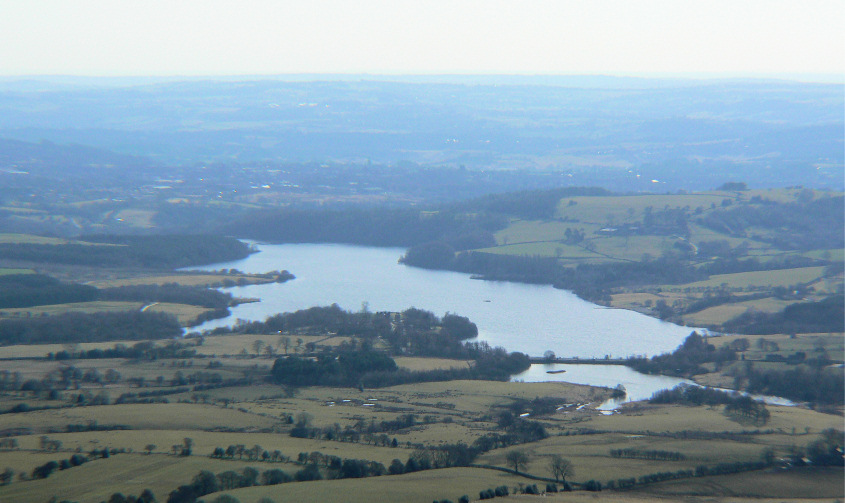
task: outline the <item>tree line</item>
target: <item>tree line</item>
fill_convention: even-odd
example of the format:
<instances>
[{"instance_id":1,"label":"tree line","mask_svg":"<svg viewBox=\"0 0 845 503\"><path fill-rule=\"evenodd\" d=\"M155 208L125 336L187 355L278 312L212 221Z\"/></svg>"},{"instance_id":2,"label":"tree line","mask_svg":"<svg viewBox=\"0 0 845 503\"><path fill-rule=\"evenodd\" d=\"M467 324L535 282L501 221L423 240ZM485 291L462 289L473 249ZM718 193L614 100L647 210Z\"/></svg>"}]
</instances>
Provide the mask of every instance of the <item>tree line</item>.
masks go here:
<instances>
[{"instance_id":1,"label":"tree line","mask_svg":"<svg viewBox=\"0 0 845 503\"><path fill-rule=\"evenodd\" d=\"M175 316L167 313L147 311L143 312L128 311L124 312L78 313L66 313L53 316L24 319L5 319L0 322L0 344L55 344L93 342L104 342L116 340L152 340L179 337L182 332L181 326Z\"/></svg>"},{"instance_id":2,"label":"tree line","mask_svg":"<svg viewBox=\"0 0 845 503\"><path fill-rule=\"evenodd\" d=\"M706 363L715 363L720 366L727 362L733 361L737 359L735 351L726 347L717 348L708 342L707 338L693 331L677 349L670 353L666 353L649 358L631 357L626 360L626 365L641 373L650 374L664 374L682 377L689 377L697 374L706 373L710 371L702 365Z\"/></svg>"},{"instance_id":3,"label":"tree line","mask_svg":"<svg viewBox=\"0 0 845 503\"><path fill-rule=\"evenodd\" d=\"M645 459L650 460L673 461L683 461L687 459L685 455L679 452L672 451L652 450L644 450L629 448L623 449L612 449L610 452L610 456L616 458Z\"/></svg>"},{"instance_id":4,"label":"tree line","mask_svg":"<svg viewBox=\"0 0 845 503\"><path fill-rule=\"evenodd\" d=\"M810 201L805 200L787 203L759 200L757 204L746 204L713 211L698 219L698 223L715 231L733 236L744 237L753 229L776 230L773 234L755 235L755 239L769 242L780 248L805 250L841 248L845 239L845 212L844 197L824 197Z\"/></svg>"},{"instance_id":5,"label":"tree line","mask_svg":"<svg viewBox=\"0 0 845 503\"><path fill-rule=\"evenodd\" d=\"M17 308L44 305L85 302L100 300L123 301L180 303L205 307L213 309L226 309L231 305L232 299L231 294L203 287L185 286L173 283L162 285L133 285L98 289L89 285L62 282L52 277L41 274L13 274L0 276L0 308Z\"/></svg>"},{"instance_id":6,"label":"tree line","mask_svg":"<svg viewBox=\"0 0 845 503\"><path fill-rule=\"evenodd\" d=\"M813 404L826 404L841 405L845 397L845 381L842 368L823 368L806 365L799 365L792 369L782 371L778 370L759 370L752 368L743 374L747 382L746 388L748 392L780 396L795 401Z\"/></svg>"},{"instance_id":7,"label":"tree line","mask_svg":"<svg viewBox=\"0 0 845 503\"><path fill-rule=\"evenodd\" d=\"M466 343L463 347L468 348L463 357L473 358L474 362L466 368L459 368L418 371L399 369L394 360L386 354L371 350L343 351L336 353L324 353L312 358L306 358L295 355L278 358L275 362L271 372L272 379L277 383L295 386L345 386L375 388L411 383L455 380L460 379L507 380L512 375L525 370L530 366L529 357L521 353L509 353L502 348L492 348L482 343Z\"/></svg>"},{"instance_id":8,"label":"tree line","mask_svg":"<svg viewBox=\"0 0 845 503\"><path fill-rule=\"evenodd\" d=\"M409 248L400 261L408 265L432 269L442 269L481 275L484 279L543 284L550 284L557 288L570 290L585 299L597 301L609 300L609 290L613 288L649 284L669 284L686 283L707 278L707 274L691 266L676 256L668 254L658 258L640 261L591 264L579 264L575 267L564 267L553 257L508 255L474 251L459 251L443 242L433 242Z\"/></svg>"},{"instance_id":9,"label":"tree line","mask_svg":"<svg viewBox=\"0 0 845 503\"><path fill-rule=\"evenodd\" d=\"M244 322L233 327L213 329L212 334L238 333L296 333L305 330L311 333L352 336L352 342L320 354L312 354L305 358L295 355L288 355L275 361L273 375L277 382L295 385L389 386L402 383L462 379L482 379L505 380L531 366L527 355L517 352L509 353L502 348L492 348L485 342L464 342L478 335L477 326L465 317L447 313L441 318L430 312L414 308L398 313L360 311L356 312L346 311L335 304L271 316L262 322ZM467 368L421 371L398 369L386 355L379 356L372 349L376 338L388 344L391 354L458 358L474 361Z\"/></svg>"},{"instance_id":10,"label":"tree line","mask_svg":"<svg viewBox=\"0 0 845 503\"><path fill-rule=\"evenodd\" d=\"M210 235L151 235L147 236L91 235L78 238L94 245L72 243L60 244L0 243L0 258L28 262L79 265L94 267L115 267L171 269L196 265L228 261L244 258L250 254L250 247L244 243L229 237Z\"/></svg>"},{"instance_id":11,"label":"tree line","mask_svg":"<svg viewBox=\"0 0 845 503\"><path fill-rule=\"evenodd\" d=\"M75 359L100 359L123 358L138 360L177 359L193 358L197 352L192 346L178 341L171 341L166 344L158 345L151 341L141 341L130 346L120 343L111 348L96 348L88 350L83 350L71 348L48 353L47 358L61 361Z\"/></svg>"},{"instance_id":12,"label":"tree line","mask_svg":"<svg viewBox=\"0 0 845 503\"><path fill-rule=\"evenodd\" d=\"M257 212L221 228L221 233L274 242L296 242L311 243L320 242L343 243L376 246L410 246L437 241L442 241L459 250L465 250L495 245L492 233L505 227L511 217L531 219L552 219L562 197L609 195L608 191L598 188L583 188L575 187L496 194L460 202L421 208L389 208L381 207L308 210L288 209Z\"/></svg>"},{"instance_id":13,"label":"tree line","mask_svg":"<svg viewBox=\"0 0 845 503\"><path fill-rule=\"evenodd\" d=\"M92 301L97 299L99 293L96 288L88 285L61 282L50 276L39 274L10 274L8 275L0 275L0 308L18 308L42 305Z\"/></svg>"},{"instance_id":14,"label":"tree line","mask_svg":"<svg viewBox=\"0 0 845 503\"><path fill-rule=\"evenodd\" d=\"M0 275L0 308L19 308L44 305L86 302L101 300L139 302L146 304L157 302L185 304L210 308L191 323L197 324L208 319L224 317L230 314L228 307L233 303L231 294L208 288L197 286L184 286L176 284L154 285L135 285L98 289L93 286L62 282L49 276L38 274Z\"/></svg>"},{"instance_id":15,"label":"tree line","mask_svg":"<svg viewBox=\"0 0 845 503\"><path fill-rule=\"evenodd\" d=\"M747 312L722 324L725 331L753 334L801 333L841 332L845 331L845 311L843 307L845 299L842 295L834 295L818 301L805 302L788 305L782 311L774 313L756 312Z\"/></svg>"},{"instance_id":16,"label":"tree line","mask_svg":"<svg viewBox=\"0 0 845 503\"><path fill-rule=\"evenodd\" d=\"M828 368L829 360L824 357L809 359L796 357L782 359L787 363L793 363L795 367L787 370L773 369L758 370L750 360L731 368L738 387L744 384L744 389L750 393L766 394L813 404L841 404L845 395L845 382L842 368ZM736 353L746 350L749 342L740 338L732 344L717 348L704 337L693 331L675 351L648 358L630 357L625 364L641 373L670 375L684 377L709 372L704 363L715 363L717 370L726 364L737 360ZM666 400L659 403L687 403L695 405L725 403L724 392L707 388L687 387L665 390L651 399ZM786 307L802 309L803 303ZM768 347L771 343L764 341L760 345ZM825 309L837 304L833 301Z\"/></svg>"},{"instance_id":17,"label":"tree line","mask_svg":"<svg viewBox=\"0 0 845 503\"><path fill-rule=\"evenodd\" d=\"M172 283L161 285L132 285L99 289L97 299L102 300L125 301L136 301L146 303L158 302L186 304L204 307L212 309L226 309L231 305L232 299L231 294L208 288L182 285Z\"/></svg>"},{"instance_id":18,"label":"tree line","mask_svg":"<svg viewBox=\"0 0 845 503\"><path fill-rule=\"evenodd\" d=\"M770 417L770 413L763 402L754 399L749 396L710 388L682 384L671 389L661 390L653 394L649 401L650 403L663 404L675 403L685 405L724 405L724 414L742 423L748 423L760 426L765 425Z\"/></svg>"}]
</instances>

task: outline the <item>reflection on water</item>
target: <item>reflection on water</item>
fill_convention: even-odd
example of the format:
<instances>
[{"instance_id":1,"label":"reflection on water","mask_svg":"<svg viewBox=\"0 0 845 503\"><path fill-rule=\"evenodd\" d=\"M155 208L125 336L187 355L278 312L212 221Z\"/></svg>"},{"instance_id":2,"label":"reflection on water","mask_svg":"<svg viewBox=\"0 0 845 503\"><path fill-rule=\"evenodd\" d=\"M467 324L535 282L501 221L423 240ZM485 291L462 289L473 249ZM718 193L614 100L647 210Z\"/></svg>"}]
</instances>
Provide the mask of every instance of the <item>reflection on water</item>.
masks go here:
<instances>
[{"instance_id":1,"label":"reflection on water","mask_svg":"<svg viewBox=\"0 0 845 503\"><path fill-rule=\"evenodd\" d=\"M205 270L234 268L247 272L263 272L288 269L297 279L281 284L255 285L225 289L235 296L260 298L261 302L234 306L231 317L207 322L193 330L202 330L234 324L237 319L262 320L273 314L335 303L348 310L359 310L365 302L372 311L400 311L412 307L429 310L440 316L447 312L468 316L479 328L479 340L539 357L548 349L562 356L593 357L659 354L676 348L692 329L664 322L632 311L604 308L580 299L572 293L549 286L473 280L466 274L406 267L396 262L404 250L340 245L293 244L289 245L259 245L260 252L241 260L205 266Z\"/></svg>"},{"instance_id":2,"label":"reflection on water","mask_svg":"<svg viewBox=\"0 0 845 503\"><path fill-rule=\"evenodd\" d=\"M655 392L665 389L669 389L681 384L698 385L690 380L666 376L642 374L622 365L562 364L534 364L526 371L512 377L512 381L537 382L564 382L614 388L621 384L627 392L625 398L611 399L599 405L598 410L613 410L623 403L635 401L648 400ZM756 399L761 400L768 404L790 406L795 404L789 400L780 397L757 395L750 395ZM559 371L564 370L566 372L549 374L548 371Z\"/></svg>"},{"instance_id":3,"label":"reflection on water","mask_svg":"<svg viewBox=\"0 0 845 503\"><path fill-rule=\"evenodd\" d=\"M604 308L580 299L572 293L547 286L473 280L466 274L406 267L396 262L404 250L340 245L291 244L287 245L259 245L260 252L241 260L205 266L203 270L235 269L256 273L286 269L297 277L293 281L223 289L238 297L261 298L260 302L235 306L230 317L210 321L193 329L198 331L232 325L239 319L262 320L273 314L336 303L346 310L359 310L364 303L373 311L400 311L412 307L429 310L439 315L449 312L469 317L479 327L479 340L538 357L550 349L558 355L585 358L610 356L653 355L674 350L692 329L664 322L632 311ZM513 379L528 381L562 381L614 388L621 383L629 394L619 402L649 399L654 392L692 381L664 376L643 375L621 365L558 365L535 365ZM567 370L562 374L547 374L546 370ZM613 409L617 402L607 402L602 408Z\"/></svg>"},{"instance_id":4,"label":"reflection on water","mask_svg":"<svg viewBox=\"0 0 845 503\"><path fill-rule=\"evenodd\" d=\"M536 382L557 381L613 388L620 384L625 387L627 394L624 398L608 400L598 408L606 410L612 409L625 402L646 400L659 390L671 388L683 383L695 384L691 381L673 377L641 374L623 365L554 364L535 364L523 373L513 376L512 380L519 380L527 382ZM547 371L558 371L565 369L565 373L548 374Z\"/></svg>"}]
</instances>

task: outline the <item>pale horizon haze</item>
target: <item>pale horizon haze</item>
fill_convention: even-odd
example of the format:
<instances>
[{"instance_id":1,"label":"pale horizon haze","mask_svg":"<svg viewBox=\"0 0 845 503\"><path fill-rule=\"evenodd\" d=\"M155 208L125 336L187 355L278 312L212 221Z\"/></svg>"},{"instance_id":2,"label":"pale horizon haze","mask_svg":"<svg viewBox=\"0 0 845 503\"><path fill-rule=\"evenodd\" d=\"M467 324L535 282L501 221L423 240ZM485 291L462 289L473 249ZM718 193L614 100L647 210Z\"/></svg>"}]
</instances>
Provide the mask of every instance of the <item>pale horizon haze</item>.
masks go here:
<instances>
[{"instance_id":1,"label":"pale horizon haze","mask_svg":"<svg viewBox=\"0 0 845 503\"><path fill-rule=\"evenodd\" d=\"M174 0L163 1L89 0L0 0L0 75L161 76L324 74L440 74L649 75L653 76L702 75L729 77L794 77L804 80L842 81L845 70L845 1L659 0L529 1L469 0L412 2L375 0L348 1Z\"/></svg>"}]
</instances>

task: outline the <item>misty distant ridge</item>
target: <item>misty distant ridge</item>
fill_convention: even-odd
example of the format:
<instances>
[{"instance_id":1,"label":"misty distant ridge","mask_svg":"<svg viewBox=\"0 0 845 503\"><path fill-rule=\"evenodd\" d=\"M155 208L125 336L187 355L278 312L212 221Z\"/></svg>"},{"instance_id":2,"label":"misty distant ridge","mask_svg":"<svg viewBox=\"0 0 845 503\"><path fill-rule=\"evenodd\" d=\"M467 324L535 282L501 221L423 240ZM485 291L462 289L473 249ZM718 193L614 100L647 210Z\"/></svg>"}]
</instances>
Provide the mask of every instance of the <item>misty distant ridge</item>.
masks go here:
<instances>
[{"instance_id":1,"label":"misty distant ridge","mask_svg":"<svg viewBox=\"0 0 845 503\"><path fill-rule=\"evenodd\" d=\"M388 165L409 163L427 167L508 170L517 169L559 173L573 185L597 185L611 179L615 190L666 190L711 188L727 180L743 180L756 187L802 185L839 190L843 185L845 106L842 85L754 79L655 79L625 76L431 75L292 75L280 76L160 77L0 77L0 138L38 144L43 140L66 146L83 146L140 158L164 167L201 163L378 163Z\"/></svg>"},{"instance_id":2,"label":"misty distant ridge","mask_svg":"<svg viewBox=\"0 0 845 503\"><path fill-rule=\"evenodd\" d=\"M264 81L293 82L356 82L367 81L435 84L494 85L529 85L597 88L640 89L745 83L758 84L793 83L828 85L845 85L845 75L835 74L796 74L746 75L701 73L624 75L601 75L481 74L342 74L318 73L314 74L239 75L103 76L51 75L0 75L0 91L58 90L62 88L113 87L141 86L165 83L210 81L215 82L241 82Z\"/></svg>"}]
</instances>

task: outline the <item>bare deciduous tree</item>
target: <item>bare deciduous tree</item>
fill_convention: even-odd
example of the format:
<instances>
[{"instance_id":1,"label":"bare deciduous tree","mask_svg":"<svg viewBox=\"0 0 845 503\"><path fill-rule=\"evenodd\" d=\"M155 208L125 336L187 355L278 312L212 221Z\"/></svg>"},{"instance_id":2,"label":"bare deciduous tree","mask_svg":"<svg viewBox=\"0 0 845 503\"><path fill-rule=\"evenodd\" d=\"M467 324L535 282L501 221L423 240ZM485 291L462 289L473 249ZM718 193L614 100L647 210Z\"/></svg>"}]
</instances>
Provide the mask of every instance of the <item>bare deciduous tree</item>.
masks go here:
<instances>
[{"instance_id":1,"label":"bare deciduous tree","mask_svg":"<svg viewBox=\"0 0 845 503\"><path fill-rule=\"evenodd\" d=\"M549 464L550 470L556 480L566 483L566 478L574 475L574 469L570 460L566 459L559 455L553 455L550 460Z\"/></svg>"}]
</instances>

